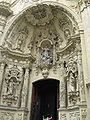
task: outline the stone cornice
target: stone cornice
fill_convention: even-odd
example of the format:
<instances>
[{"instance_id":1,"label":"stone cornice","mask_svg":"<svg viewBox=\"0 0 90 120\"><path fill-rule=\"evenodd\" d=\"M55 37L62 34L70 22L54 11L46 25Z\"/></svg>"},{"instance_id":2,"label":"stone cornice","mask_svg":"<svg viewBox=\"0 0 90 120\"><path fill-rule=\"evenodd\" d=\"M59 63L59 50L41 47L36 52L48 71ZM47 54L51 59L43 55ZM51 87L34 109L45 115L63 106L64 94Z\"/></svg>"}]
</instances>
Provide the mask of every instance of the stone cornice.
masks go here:
<instances>
[{"instance_id":1,"label":"stone cornice","mask_svg":"<svg viewBox=\"0 0 90 120\"><path fill-rule=\"evenodd\" d=\"M66 51L72 47L73 47L73 42L77 41L75 40L80 40L80 34L78 34L74 36L71 36L69 40L72 41L68 44L66 44L68 45L59 51L56 52L58 53L62 53Z\"/></svg>"},{"instance_id":2,"label":"stone cornice","mask_svg":"<svg viewBox=\"0 0 90 120\"><path fill-rule=\"evenodd\" d=\"M22 112L28 112L30 111L26 108L23 108L13 107L1 106L0 104L0 108L1 110L5 110L16 111L18 110L20 112L24 111Z\"/></svg>"},{"instance_id":3,"label":"stone cornice","mask_svg":"<svg viewBox=\"0 0 90 120\"><path fill-rule=\"evenodd\" d=\"M35 60L35 58L30 54L24 54L16 52L11 51L7 48L0 47L1 52L2 52L7 55L11 57L12 58L16 58L18 60L23 60L21 61L28 60L32 62L36 61Z\"/></svg>"}]
</instances>

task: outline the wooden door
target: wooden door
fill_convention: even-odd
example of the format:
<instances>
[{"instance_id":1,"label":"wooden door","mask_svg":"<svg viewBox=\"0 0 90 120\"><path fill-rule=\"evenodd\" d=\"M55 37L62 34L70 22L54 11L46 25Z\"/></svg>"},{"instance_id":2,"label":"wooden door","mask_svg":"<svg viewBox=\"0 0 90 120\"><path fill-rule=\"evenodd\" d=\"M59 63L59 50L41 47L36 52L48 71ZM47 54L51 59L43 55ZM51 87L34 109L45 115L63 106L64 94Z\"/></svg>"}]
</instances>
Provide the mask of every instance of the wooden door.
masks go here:
<instances>
[{"instance_id":1,"label":"wooden door","mask_svg":"<svg viewBox=\"0 0 90 120\"><path fill-rule=\"evenodd\" d=\"M29 120L43 120L43 114L45 118L48 117L52 117L52 120L58 120L58 116L57 112L58 104L59 92L58 94L59 90L59 82L54 82L50 81L52 82L46 81L48 82L43 82L42 84L40 83L33 85L32 95L32 99L31 112L31 119Z\"/></svg>"}]
</instances>

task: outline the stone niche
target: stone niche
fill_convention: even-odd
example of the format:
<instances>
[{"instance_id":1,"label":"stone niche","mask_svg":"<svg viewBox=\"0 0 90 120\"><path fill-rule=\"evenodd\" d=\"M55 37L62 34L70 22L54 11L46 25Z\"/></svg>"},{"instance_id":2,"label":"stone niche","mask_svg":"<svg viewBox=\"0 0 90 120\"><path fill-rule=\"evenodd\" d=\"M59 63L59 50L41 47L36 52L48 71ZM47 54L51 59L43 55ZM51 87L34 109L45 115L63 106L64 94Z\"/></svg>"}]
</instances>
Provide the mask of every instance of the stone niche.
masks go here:
<instances>
[{"instance_id":1,"label":"stone niche","mask_svg":"<svg viewBox=\"0 0 90 120\"><path fill-rule=\"evenodd\" d=\"M85 90L83 73L82 68L82 55L80 35L78 30L78 25L73 17L68 11L63 8L56 5L38 4L39 5L26 9L22 14L12 25L9 29L4 40L2 45L0 48L0 88L1 92L0 101L0 112L0 120L29 120L31 113L32 94L33 82L43 79L44 80L52 79L56 79L60 81L59 90L59 99L58 97L59 104L57 110L59 115L58 120L80 120L82 115L85 115L83 120L86 120L86 113L85 94Z\"/></svg>"}]
</instances>

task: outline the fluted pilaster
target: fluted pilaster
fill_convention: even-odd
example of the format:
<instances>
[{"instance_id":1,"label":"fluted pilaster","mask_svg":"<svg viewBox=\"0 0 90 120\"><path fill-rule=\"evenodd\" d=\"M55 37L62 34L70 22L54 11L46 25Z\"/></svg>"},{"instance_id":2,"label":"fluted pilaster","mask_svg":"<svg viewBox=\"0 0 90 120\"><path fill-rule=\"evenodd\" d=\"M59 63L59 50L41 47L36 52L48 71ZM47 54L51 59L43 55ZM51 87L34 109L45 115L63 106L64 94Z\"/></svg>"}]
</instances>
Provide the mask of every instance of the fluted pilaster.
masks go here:
<instances>
[{"instance_id":1,"label":"fluted pilaster","mask_svg":"<svg viewBox=\"0 0 90 120\"><path fill-rule=\"evenodd\" d=\"M29 78L29 71L30 71L28 67L25 68L24 80L22 92L22 102L21 107L22 107L26 108L27 106L27 101L28 97L27 99L28 94L28 90Z\"/></svg>"},{"instance_id":2,"label":"fluted pilaster","mask_svg":"<svg viewBox=\"0 0 90 120\"><path fill-rule=\"evenodd\" d=\"M4 75L4 71L5 63L1 63L0 68L0 105L1 103L1 98L2 86L2 82Z\"/></svg>"}]
</instances>

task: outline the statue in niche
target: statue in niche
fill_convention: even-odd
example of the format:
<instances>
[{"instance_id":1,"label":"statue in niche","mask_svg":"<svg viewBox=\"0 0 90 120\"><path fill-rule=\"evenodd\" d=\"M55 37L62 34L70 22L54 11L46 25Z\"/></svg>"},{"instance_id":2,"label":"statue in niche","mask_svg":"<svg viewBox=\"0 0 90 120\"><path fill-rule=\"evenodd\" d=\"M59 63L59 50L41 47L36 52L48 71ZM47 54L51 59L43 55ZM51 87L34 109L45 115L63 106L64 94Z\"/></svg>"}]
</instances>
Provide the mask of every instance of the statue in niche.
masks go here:
<instances>
[{"instance_id":1,"label":"statue in niche","mask_svg":"<svg viewBox=\"0 0 90 120\"><path fill-rule=\"evenodd\" d=\"M27 38L28 34L28 32L27 27L24 27L20 32L19 30L19 34L17 38L17 44L16 49L22 51L24 46L25 46L25 39Z\"/></svg>"},{"instance_id":2,"label":"statue in niche","mask_svg":"<svg viewBox=\"0 0 90 120\"><path fill-rule=\"evenodd\" d=\"M33 47L33 43L31 41L28 45L29 52L31 53Z\"/></svg>"},{"instance_id":3,"label":"statue in niche","mask_svg":"<svg viewBox=\"0 0 90 120\"><path fill-rule=\"evenodd\" d=\"M67 28L64 32L65 38L68 38L69 39L71 35L69 28L68 30Z\"/></svg>"},{"instance_id":4,"label":"statue in niche","mask_svg":"<svg viewBox=\"0 0 90 120\"><path fill-rule=\"evenodd\" d=\"M20 80L21 75L20 71L15 64L12 68L8 68L5 76L5 85L4 83L2 98L3 96L3 102L4 102L8 105L12 105L12 104L16 105L17 103L18 98L18 94L21 94L17 91L19 91L19 86L21 82L21 78Z\"/></svg>"},{"instance_id":5,"label":"statue in niche","mask_svg":"<svg viewBox=\"0 0 90 120\"><path fill-rule=\"evenodd\" d=\"M8 81L7 90L7 95L14 95L15 97L16 93L16 86L17 82L16 84L13 78L12 78Z\"/></svg>"},{"instance_id":6,"label":"statue in niche","mask_svg":"<svg viewBox=\"0 0 90 120\"><path fill-rule=\"evenodd\" d=\"M51 63L52 59L52 57L50 49L49 50L48 46L44 46L46 47L42 48L41 59L42 62L47 63L45 62L50 63Z\"/></svg>"},{"instance_id":7,"label":"statue in niche","mask_svg":"<svg viewBox=\"0 0 90 120\"><path fill-rule=\"evenodd\" d=\"M76 85L76 81L74 73L71 71L69 74L69 92L75 92Z\"/></svg>"},{"instance_id":8,"label":"statue in niche","mask_svg":"<svg viewBox=\"0 0 90 120\"><path fill-rule=\"evenodd\" d=\"M7 93L8 95L12 95L13 93L13 80L11 80L8 85L7 88Z\"/></svg>"}]
</instances>

